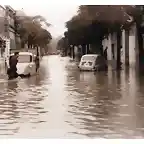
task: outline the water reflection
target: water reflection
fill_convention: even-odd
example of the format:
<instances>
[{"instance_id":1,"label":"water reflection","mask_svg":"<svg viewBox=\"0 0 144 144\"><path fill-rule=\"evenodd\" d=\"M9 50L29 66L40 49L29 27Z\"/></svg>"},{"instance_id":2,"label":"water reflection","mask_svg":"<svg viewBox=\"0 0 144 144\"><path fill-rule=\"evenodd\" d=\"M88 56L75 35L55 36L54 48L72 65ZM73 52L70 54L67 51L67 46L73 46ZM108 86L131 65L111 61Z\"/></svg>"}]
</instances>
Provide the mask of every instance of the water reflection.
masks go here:
<instances>
[{"instance_id":1,"label":"water reflection","mask_svg":"<svg viewBox=\"0 0 144 144\"><path fill-rule=\"evenodd\" d=\"M108 138L142 138L144 135L144 116L143 112L144 104L143 105L144 100L143 95L144 89L143 85L144 77L139 78L138 74L133 70L123 70L119 72L112 71L96 73L90 72L82 72L78 71L76 64L67 58L62 58L58 56L51 56L47 57L44 57L42 62L40 74L28 79L22 79L5 83L0 88L0 133L1 137L6 137L7 135L18 138L22 137L33 138L82 138L86 137L93 138L97 138L101 137Z\"/></svg>"},{"instance_id":2,"label":"water reflection","mask_svg":"<svg viewBox=\"0 0 144 144\"><path fill-rule=\"evenodd\" d=\"M17 82L15 81L11 81L7 83L8 85L7 84L7 89L2 93L4 94L0 96L0 134L3 135L10 135L14 133L18 132L19 127L17 125L17 119L19 119L19 114L17 110L17 101L15 97L15 96L17 92L16 90L18 86L17 87Z\"/></svg>"},{"instance_id":3,"label":"water reflection","mask_svg":"<svg viewBox=\"0 0 144 144\"><path fill-rule=\"evenodd\" d=\"M72 86L75 90L75 97L70 102L74 101L74 104L69 105L69 111L75 118L75 125L73 120L72 125L78 128L79 128L79 124L81 129L81 133L86 135L90 137L97 136L103 136L106 130L110 131L110 128L113 129L115 128L109 124L113 122L112 121L111 117L115 111L116 114L117 110L116 104L112 103L112 100L117 99L113 97L108 89L108 81L107 74L103 73L97 73L97 74L86 72L81 72L83 73L79 73L80 78L78 82L77 75L76 76L76 80L72 79L74 80L68 78L68 82L73 84L73 86ZM116 96L117 95L114 95L118 98L120 98ZM71 123L71 121L68 122Z\"/></svg>"},{"instance_id":4,"label":"water reflection","mask_svg":"<svg viewBox=\"0 0 144 144\"><path fill-rule=\"evenodd\" d=\"M8 83L7 88L9 90L16 90L17 86L18 88L17 81L18 80L11 80L13 81L8 81L7 85Z\"/></svg>"}]
</instances>

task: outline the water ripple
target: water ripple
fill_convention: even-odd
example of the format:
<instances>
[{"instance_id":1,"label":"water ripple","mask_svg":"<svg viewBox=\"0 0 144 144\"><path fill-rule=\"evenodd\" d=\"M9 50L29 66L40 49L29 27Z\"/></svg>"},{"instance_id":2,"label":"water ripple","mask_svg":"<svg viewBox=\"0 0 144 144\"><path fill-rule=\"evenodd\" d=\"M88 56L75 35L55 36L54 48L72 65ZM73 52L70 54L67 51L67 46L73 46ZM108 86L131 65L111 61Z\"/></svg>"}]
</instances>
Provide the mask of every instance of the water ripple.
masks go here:
<instances>
[{"instance_id":1,"label":"water ripple","mask_svg":"<svg viewBox=\"0 0 144 144\"><path fill-rule=\"evenodd\" d=\"M62 58L58 56L50 56L48 57L44 57L41 65L40 74L29 79L20 79L15 81L7 82L6 81L0 82L0 137L13 137L18 138L29 137L34 138L38 137L49 138L144 138L144 113L143 115L144 102L143 91L144 93L143 78L139 79L133 71L117 73L113 71L99 73L87 72L79 72L75 63L67 58Z\"/></svg>"}]
</instances>

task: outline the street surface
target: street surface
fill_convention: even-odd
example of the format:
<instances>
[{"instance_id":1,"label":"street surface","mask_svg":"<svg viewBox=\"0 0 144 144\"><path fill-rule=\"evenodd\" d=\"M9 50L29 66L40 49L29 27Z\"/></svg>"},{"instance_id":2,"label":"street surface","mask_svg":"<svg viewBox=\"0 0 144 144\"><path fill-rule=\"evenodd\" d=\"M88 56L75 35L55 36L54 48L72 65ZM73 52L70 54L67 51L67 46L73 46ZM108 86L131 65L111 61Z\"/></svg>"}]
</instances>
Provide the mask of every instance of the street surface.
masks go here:
<instances>
[{"instance_id":1,"label":"street surface","mask_svg":"<svg viewBox=\"0 0 144 144\"><path fill-rule=\"evenodd\" d=\"M77 68L76 64L65 57L56 56L47 56L43 57L40 71L40 75L34 76L29 79L23 79L10 81L4 80L0 80L0 138L144 138L144 77L138 78L134 71L117 73L114 71L96 73L90 72L80 72Z\"/></svg>"}]
</instances>

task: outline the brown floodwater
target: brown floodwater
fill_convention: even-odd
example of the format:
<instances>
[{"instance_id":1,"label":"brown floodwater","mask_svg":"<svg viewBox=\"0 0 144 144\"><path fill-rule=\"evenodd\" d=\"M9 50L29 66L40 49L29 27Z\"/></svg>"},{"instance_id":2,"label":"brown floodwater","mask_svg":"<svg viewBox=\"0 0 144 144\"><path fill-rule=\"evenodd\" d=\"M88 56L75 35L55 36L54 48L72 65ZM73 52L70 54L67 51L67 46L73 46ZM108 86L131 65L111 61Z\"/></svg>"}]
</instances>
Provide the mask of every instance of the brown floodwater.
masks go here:
<instances>
[{"instance_id":1,"label":"brown floodwater","mask_svg":"<svg viewBox=\"0 0 144 144\"><path fill-rule=\"evenodd\" d=\"M117 72L110 70L107 72L92 73L94 72L80 72L77 67L75 62L71 62L69 58L56 56L45 56L42 61L41 66L40 74L27 79L22 79L9 81L0 79L0 138L144 138L144 77L139 75L133 70Z\"/></svg>"}]
</instances>

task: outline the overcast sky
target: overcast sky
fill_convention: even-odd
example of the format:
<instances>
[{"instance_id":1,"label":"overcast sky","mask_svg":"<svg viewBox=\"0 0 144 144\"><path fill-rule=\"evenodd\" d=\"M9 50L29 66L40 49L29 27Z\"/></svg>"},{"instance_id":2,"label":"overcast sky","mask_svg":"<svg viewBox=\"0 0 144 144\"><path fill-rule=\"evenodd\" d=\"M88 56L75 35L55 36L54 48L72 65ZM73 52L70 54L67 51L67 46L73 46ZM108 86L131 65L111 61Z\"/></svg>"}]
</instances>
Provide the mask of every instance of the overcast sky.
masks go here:
<instances>
[{"instance_id":1,"label":"overcast sky","mask_svg":"<svg viewBox=\"0 0 144 144\"><path fill-rule=\"evenodd\" d=\"M99 1L89 0L21 0L23 1L17 0L1 0L0 3L2 5L9 5L13 7L14 9L19 10L23 10L28 15L40 15L44 16L47 20L47 21L53 25L49 30L51 32L52 36L56 37L60 35L63 35L63 33L65 30L65 22L69 20L72 16L76 14L78 6L84 4L95 4L99 5L104 4L108 5L115 4L122 4L120 3L126 4L130 4L129 1L121 0L122 1L108 0L110 1L104 0ZM134 0L130 3L133 4L133 3L136 4L137 2L137 0ZM138 0L139 3L142 4L143 0Z\"/></svg>"},{"instance_id":2,"label":"overcast sky","mask_svg":"<svg viewBox=\"0 0 144 144\"><path fill-rule=\"evenodd\" d=\"M77 12L78 4L73 3L63 0L50 0L52 1L46 0L37 1L35 0L25 0L21 1L13 0L3 0L5 1L1 1L0 3L2 6L7 5L9 5L15 9L20 10L24 9L22 10L28 15L41 15L45 17L49 23L51 23L53 26L50 27L49 30L51 32L52 36L56 37L60 35L62 35L65 30L65 22L71 18Z\"/></svg>"}]
</instances>

